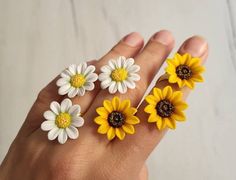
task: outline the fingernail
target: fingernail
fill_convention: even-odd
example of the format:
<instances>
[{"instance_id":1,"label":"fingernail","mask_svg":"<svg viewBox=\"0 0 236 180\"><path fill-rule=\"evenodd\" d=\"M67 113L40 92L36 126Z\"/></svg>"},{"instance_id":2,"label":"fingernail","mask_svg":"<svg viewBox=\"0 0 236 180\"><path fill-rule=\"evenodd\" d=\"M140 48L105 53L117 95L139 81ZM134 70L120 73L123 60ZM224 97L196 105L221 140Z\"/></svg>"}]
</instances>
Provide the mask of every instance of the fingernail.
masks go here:
<instances>
[{"instance_id":1,"label":"fingernail","mask_svg":"<svg viewBox=\"0 0 236 180\"><path fill-rule=\"evenodd\" d=\"M206 52L207 48L208 45L206 40L202 37L198 36L195 36L191 38L186 41L183 46L182 50L183 52L187 52L191 54L191 55L195 57L199 57L203 55Z\"/></svg>"},{"instance_id":2,"label":"fingernail","mask_svg":"<svg viewBox=\"0 0 236 180\"><path fill-rule=\"evenodd\" d=\"M172 32L170 32L166 30L162 30L158 32L153 35L152 39L155 41L165 45L168 45L174 41L174 39L171 33Z\"/></svg>"},{"instance_id":3,"label":"fingernail","mask_svg":"<svg viewBox=\"0 0 236 180\"><path fill-rule=\"evenodd\" d=\"M143 40L142 36L138 33L137 32L133 32L129 34L124 37L123 40L126 44L132 47L137 47L142 45L143 44Z\"/></svg>"}]
</instances>

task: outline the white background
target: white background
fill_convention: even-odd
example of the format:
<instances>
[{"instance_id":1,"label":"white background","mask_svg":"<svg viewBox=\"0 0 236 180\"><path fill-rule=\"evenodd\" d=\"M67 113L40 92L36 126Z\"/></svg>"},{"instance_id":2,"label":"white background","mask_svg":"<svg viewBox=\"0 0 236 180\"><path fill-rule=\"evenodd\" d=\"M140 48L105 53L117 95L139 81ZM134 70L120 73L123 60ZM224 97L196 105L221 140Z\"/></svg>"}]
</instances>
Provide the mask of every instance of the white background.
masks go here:
<instances>
[{"instance_id":1,"label":"white background","mask_svg":"<svg viewBox=\"0 0 236 180\"><path fill-rule=\"evenodd\" d=\"M131 31L138 31L144 36L146 41L154 32L164 28L172 31L176 38L176 50L183 40L191 35L198 34L206 37L210 45L210 53L209 60L206 65L207 71L204 75L206 80L204 84L199 84L188 100L190 107L187 111L188 121L179 125L176 131L170 131L153 153L148 161L150 179L171 180L175 179L182 180L236 180L236 99L235 95L236 89L236 0L148 0L119 0L115 1L107 0L22 0L0 0L0 162L4 157L9 147L39 91L45 85L69 64L91 59L97 59L110 49L118 40Z\"/></svg>"}]
</instances>

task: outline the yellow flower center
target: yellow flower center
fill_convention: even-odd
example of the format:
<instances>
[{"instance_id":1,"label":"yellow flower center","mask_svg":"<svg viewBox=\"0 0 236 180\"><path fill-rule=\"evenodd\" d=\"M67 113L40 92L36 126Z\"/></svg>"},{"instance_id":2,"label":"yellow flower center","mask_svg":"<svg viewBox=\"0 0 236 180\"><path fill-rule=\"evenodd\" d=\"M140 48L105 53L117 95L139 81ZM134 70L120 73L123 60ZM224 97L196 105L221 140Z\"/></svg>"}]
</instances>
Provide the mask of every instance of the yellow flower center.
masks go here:
<instances>
[{"instance_id":1,"label":"yellow flower center","mask_svg":"<svg viewBox=\"0 0 236 180\"><path fill-rule=\"evenodd\" d=\"M170 117L173 112L174 112L175 108L173 104L168 100L164 99L157 103L156 107L157 113L158 115L164 118L169 117Z\"/></svg>"},{"instance_id":2,"label":"yellow flower center","mask_svg":"<svg viewBox=\"0 0 236 180\"><path fill-rule=\"evenodd\" d=\"M76 88L81 88L79 87L83 86L86 81L84 76L80 74L75 74L77 75L72 76L70 82L72 86Z\"/></svg>"},{"instance_id":3,"label":"yellow flower center","mask_svg":"<svg viewBox=\"0 0 236 180\"><path fill-rule=\"evenodd\" d=\"M126 69L122 68L118 68L118 69L113 70L111 74L112 80L119 82L124 80L127 79L128 75L128 73Z\"/></svg>"},{"instance_id":4,"label":"yellow flower center","mask_svg":"<svg viewBox=\"0 0 236 180\"><path fill-rule=\"evenodd\" d=\"M55 122L58 127L61 128L66 128L70 126L71 122L71 118L70 114L66 113L59 113L61 114L57 115L56 120Z\"/></svg>"},{"instance_id":5,"label":"yellow flower center","mask_svg":"<svg viewBox=\"0 0 236 180\"><path fill-rule=\"evenodd\" d=\"M192 75L192 71L189 66L185 65L180 65L176 68L176 72L177 76L183 80L184 79L189 79Z\"/></svg>"}]
</instances>

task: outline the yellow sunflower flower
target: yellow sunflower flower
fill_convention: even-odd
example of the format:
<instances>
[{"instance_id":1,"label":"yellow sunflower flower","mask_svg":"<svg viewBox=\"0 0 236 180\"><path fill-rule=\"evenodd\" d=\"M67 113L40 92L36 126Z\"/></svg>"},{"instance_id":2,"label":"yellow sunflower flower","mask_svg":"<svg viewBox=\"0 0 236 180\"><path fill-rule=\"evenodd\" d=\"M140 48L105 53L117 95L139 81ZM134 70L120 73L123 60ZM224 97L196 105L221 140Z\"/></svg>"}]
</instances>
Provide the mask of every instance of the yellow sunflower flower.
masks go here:
<instances>
[{"instance_id":1,"label":"yellow sunflower flower","mask_svg":"<svg viewBox=\"0 0 236 180\"><path fill-rule=\"evenodd\" d=\"M96 109L96 113L97 112L99 116L98 116L93 120L99 125L100 125L97 131L98 133L103 134L107 134L107 136L108 140L112 140L116 135L122 141L125 137L126 133L129 134L134 134L135 130L133 125L137 124L141 121L134 115L137 111L137 109L133 107L131 107L130 102L130 100L125 100L121 101L116 95L111 101L107 100L103 100L103 107L100 107Z\"/></svg>"},{"instance_id":2,"label":"yellow sunflower flower","mask_svg":"<svg viewBox=\"0 0 236 180\"><path fill-rule=\"evenodd\" d=\"M205 70L203 66L200 65L200 59L196 57L191 57L191 55L187 53L183 55L176 53L173 59L167 59L167 62L168 66L165 70L166 72L169 76L169 82L172 83L178 83L178 86L181 88L185 86L185 85L192 89L194 88L194 83L197 82L203 82L204 80L201 74Z\"/></svg>"},{"instance_id":3,"label":"yellow sunflower flower","mask_svg":"<svg viewBox=\"0 0 236 180\"><path fill-rule=\"evenodd\" d=\"M185 121L186 118L184 113L182 112L187 108L187 104L182 100L182 92L180 91L173 91L171 87L167 86L162 90L158 88L154 88L153 91L153 95L148 95L145 99L148 104L145 108L144 111L149 114L148 122L152 123L156 123L157 128L160 130L165 129L163 128L168 127L175 130L176 126L176 121Z\"/></svg>"}]
</instances>

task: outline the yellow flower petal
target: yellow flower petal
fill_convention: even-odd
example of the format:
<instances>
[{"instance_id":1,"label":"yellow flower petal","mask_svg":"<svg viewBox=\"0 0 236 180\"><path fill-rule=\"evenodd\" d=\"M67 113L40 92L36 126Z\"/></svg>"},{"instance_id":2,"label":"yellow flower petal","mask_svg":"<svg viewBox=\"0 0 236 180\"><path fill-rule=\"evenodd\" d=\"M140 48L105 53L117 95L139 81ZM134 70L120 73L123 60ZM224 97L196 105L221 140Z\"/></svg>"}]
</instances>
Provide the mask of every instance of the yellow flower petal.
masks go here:
<instances>
[{"instance_id":1,"label":"yellow flower petal","mask_svg":"<svg viewBox=\"0 0 236 180\"><path fill-rule=\"evenodd\" d=\"M194 68L195 67L200 66L200 59L198 58L193 58L186 63L190 68Z\"/></svg>"},{"instance_id":2,"label":"yellow flower petal","mask_svg":"<svg viewBox=\"0 0 236 180\"><path fill-rule=\"evenodd\" d=\"M169 79L168 79L170 83L176 83L177 81L177 75L175 73L174 75L170 75Z\"/></svg>"},{"instance_id":3,"label":"yellow flower petal","mask_svg":"<svg viewBox=\"0 0 236 180\"><path fill-rule=\"evenodd\" d=\"M175 103L181 101L182 101L182 92L180 91L175 91L174 93L173 91L172 97L170 99L171 102Z\"/></svg>"},{"instance_id":4,"label":"yellow flower petal","mask_svg":"<svg viewBox=\"0 0 236 180\"><path fill-rule=\"evenodd\" d=\"M103 103L103 105L108 112L111 113L113 110L111 101L107 100L104 100Z\"/></svg>"},{"instance_id":5,"label":"yellow flower petal","mask_svg":"<svg viewBox=\"0 0 236 180\"><path fill-rule=\"evenodd\" d=\"M139 118L135 116L130 116L132 117L128 117L126 121L126 123L130 124L134 124L132 125L136 124L140 123L140 122Z\"/></svg>"},{"instance_id":6,"label":"yellow flower petal","mask_svg":"<svg viewBox=\"0 0 236 180\"><path fill-rule=\"evenodd\" d=\"M100 125L105 124L107 123L107 119L104 118L100 116L99 116L95 118L94 121L96 123Z\"/></svg>"},{"instance_id":7,"label":"yellow flower petal","mask_svg":"<svg viewBox=\"0 0 236 180\"><path fill-rule=\"evenodd\" d=\"M146 106L144 110L146 113L152 113L156 111L155 106L150 104Z\"/></svg>"},{"instance_id":8,"label":"yellow flower petal","mask_svg":"<svg viewBox=\"0 0 236 180\"><path fill-rule=\"evenodd\" d=\"M116 95L112 100L113 111L114 110L116 110L114 111L119 110L120 106L120 100Z\"/></svg>"},{"instance_id":9,"label":"yellow flower petal","mask_svg":"<svg viewBox=\"0 0 236 180\"><path fill-rule=\"evenodd\" d=\"M189 53L185 53L181 58L180 60L180 64L188 64L185 62L189 62L187 61L191 60L191 55Z\"/></svg>"},{"instance_id":10,"label":"yellow flower petal","mask_svg":"<svg viewBox=\"0 0 236 180\"><path fill-rule=\"evenodd\" d=\"M181 111L187 109L188 105L184 102L182 101L178 101L175 103L173 103L176 109L180 110Z\"/></svg>"},{"instance_id":11,"label":"yellow flower petal","mask_svg":"<svg viewBox=\"0 0 236 180\"><path fill-rule=\"evenodd\" d=\"M156 123L157 128L160 130L162 129L163 121L163 119L159 116L157 116Z\"/></svg>"},{"instance_id":12,"label":"yellow flower petal","mask_svg":"<svg viewBox=\"0 0 236 180\"><path fill-rule=\"evenodd\" d=\"M177 121L185 121L186 120L186 116L185 115L182 111L176 110L175 111L171 116L171 118Z\"/></svg>"},{"instance_id":13,"label":"yellow flower petal","mask_svg":"<svg viewBox=\"0 0 236 180\"><path fill-rule=\"evenodd\" d=\"M130 106L130 100L123 100L121 103L119 110L122 111L127 110L125 109L130 108L131 104Z\"/></svg>"},{"instance_id":14,"label":"yellow flower petal","mask_svg":"<svg viewBox=\"0 0 236 180\"><path fill-rule=\"evenodd\" d=\"M108 140L112 140L115 136L115 129L112 127L110 127L107 133L107 136Z\"/></svg>"},{"instance_id":15,"label":"yellow flower petal","mask_svg":"<svg viewBox=\"0 0 236 180\"><path fill-rule=\"evenodd\" d=\"M179 87L181 88L185 85L183 80L182 80L179 78L177 78L177 82Z\"/></svg>"},{"instance_id":16,"label":"yellow flower petal","mask_svg":"<svg viewBox=\"0 0 236 180\"><path fill-rule=\"evenodd\" d=\"M166 72L170 74L175 74L176 69L174 65L172 64L168 64L170 65L166 68L165 69Z\"/></svg>"},{"instance_id":17,"label":"yellow flower petal","mask_svg":"<svg viewBox=\"0 0 236 180\"><path fill-rule=\"evenodd\" d=\"M187 86L191 89L195 88L194 87L194 82L190 80L184 80L186 86Z\"/></svg>"},{"instance_id":18,"label":"yellow flower petal","mask_svg":"<svg viewBox=\"0 0 236 180\"><path fill-rule=\"evenodd\" d=\"M170 128L171 129L175 129L176 128L176 124L175 120L171 119L166 119L165 122L166 122L166 126Z\"/></svg>"},{"instance_id":19,"label":"yellow flower petal","mask_svg":"<svg viewBox=\"0 0 236 180\"><path fill-rule=\"evenodd\" d=\"M134 134L135 132L134 126L130 124L124 124L122 127L124 131L128 134Z\"/></svg>"},{"instance_id":20,"label":"yellow flower petal","mask_svg":"<svg viewBox=\"0 0 236 180\"><path fill-rule=\"evenodd\" d=\"M106 134L108 131L110 127L108 123L107 124L103 124L100 126L99 127L97 131L98 133L102 134Z\"/></svg>"},{"instance_id":21,"label":"yellow flower petal","mask_svg":"<svg viewBox=\"0 0 236 180\"><path fill-rule=\"evenodd\" d=\"M163 91L162 94L163 99L169 99L172 95L172 90L171 86L166 86Z\"/></svg>"},{"instance_id":22,"label":"yellow flower petal","mask_svg":"<svg viewBox=\"0 0 236 180\"><path fill-rule=\"evenodd\" d=\"M121 140L123 140L125 136L125 132L120 128L116 128L115 131L116 136Z\"/></svg>"},{"instance_id":23,"label":"yellow flower petal","mask_svg":"<svg viewBox=\"0 0 236 180\"><path fill-rule=\"evenodd\" d=\"M130 108L129 108L122 112L127 116L125 117L128 117L134 115L137 111L137 109L132 107Z\"/></svg>"},{"instance_id":24,"label":"yellow flower petal","mask_svg":"<svg viewBox=\"0 0 236 180\"><path fill-rule=\"evenodd\" d=\"M206 69L202 66L199 66L192 69L192 70L194 74L200 74L204 72L205 70Z\"/></svg>"},{"instance_id":25,"label":"yellow flower petal","mask_svg":"<svg viewBox=\"0 0 236 180\"><path fill-rule=\"evenodd\" d=\"M145 99L149 104L156 105L157 103L160 99L159 97L156 97L152 95L148 95L148 97L147 95Z\"/></svg>"},{"instance_id":26,"label":"yellow flower petal","mask_svg":"<svg viewBox=\"0 0 236 180\"><path fill-rule=\"evenodd\" d=\"M198 74L194 75L191 77L191 80L198 82L203 82L204 80L202 76Z\"/></svg>"},{"instance_id":27,"label":"yellow flower petal","mask_svg":"<svg viewBox=\"0 0 236 180\"><path fill-rule=\"evenodd\" d=\"M151 122L155 122L160 118L156 113L152 113L152 115L151 113L148 119L148 122L153 123Z\"/></svg>"},{"instance_id":28,"label":"yellow flower petal","mask_svg":"<svg viewBox=\"0 0 236 180\"><path fill-rule=\"evenodd\" d=\"M101 116L105 118L107 118L109 112L103 107L100 107L96 109L96 112Z\"/></svg>"},{"instance_id":29,"label":"yellow flower petal","mask_svg":"<svg viewBox=\"0 0 236 180\"><path fill-rule=\"evenodd\" d=\"M153 88L153 95L157 98L163 99L162 98L162 93L161 89L157 88Z\"/></svg>"}]
</instances>

